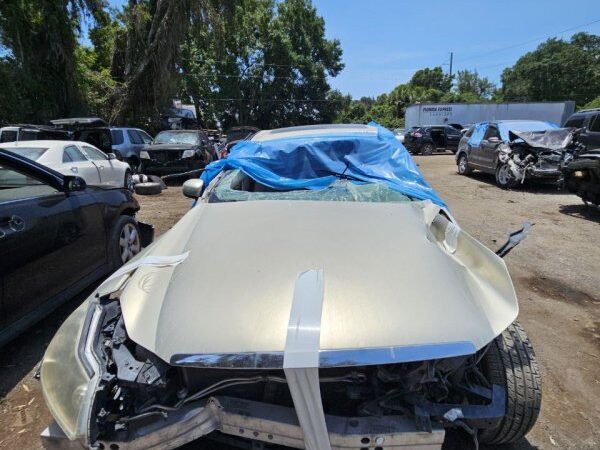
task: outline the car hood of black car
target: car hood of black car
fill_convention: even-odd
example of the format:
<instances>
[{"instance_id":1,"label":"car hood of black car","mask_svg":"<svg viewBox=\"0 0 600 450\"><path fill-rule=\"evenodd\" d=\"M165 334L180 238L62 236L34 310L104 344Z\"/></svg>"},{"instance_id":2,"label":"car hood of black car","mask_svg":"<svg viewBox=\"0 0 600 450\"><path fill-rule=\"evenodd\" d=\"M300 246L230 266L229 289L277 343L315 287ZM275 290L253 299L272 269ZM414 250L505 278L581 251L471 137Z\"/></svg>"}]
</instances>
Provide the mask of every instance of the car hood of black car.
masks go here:
<instances>
[{"instance_id":1,"label":"car hood of black car","mask_svg":"<svg viewBox=\"0 0 600 450\"><path fill-rule=\"evenodd\" d=\"M150 151L155 150L184 150L193 149L197 147L197 145L193 144L172 144L167 143L163 144L152 144L146 147L146 150Z\"/></svg>"}]
</instances>

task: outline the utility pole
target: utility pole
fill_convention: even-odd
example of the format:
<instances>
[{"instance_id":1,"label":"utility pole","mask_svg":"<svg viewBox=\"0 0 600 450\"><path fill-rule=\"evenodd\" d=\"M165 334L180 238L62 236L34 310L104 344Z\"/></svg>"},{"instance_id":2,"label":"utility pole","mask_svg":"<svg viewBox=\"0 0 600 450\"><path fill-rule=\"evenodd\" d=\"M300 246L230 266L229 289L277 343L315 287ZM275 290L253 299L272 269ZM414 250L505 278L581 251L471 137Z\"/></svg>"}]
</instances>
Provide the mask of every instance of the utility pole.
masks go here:
<instances>
[{"instance_id":1,"label":"utility pole","mask_svg":"<svg viewBox=\"0 0 600 450\"><path fill-rule=\"evenodd\" d=\"M453 52L450 52L450 56L449 73L450 77L452 77L453 65Z\"/></svg>"}]
</instances>

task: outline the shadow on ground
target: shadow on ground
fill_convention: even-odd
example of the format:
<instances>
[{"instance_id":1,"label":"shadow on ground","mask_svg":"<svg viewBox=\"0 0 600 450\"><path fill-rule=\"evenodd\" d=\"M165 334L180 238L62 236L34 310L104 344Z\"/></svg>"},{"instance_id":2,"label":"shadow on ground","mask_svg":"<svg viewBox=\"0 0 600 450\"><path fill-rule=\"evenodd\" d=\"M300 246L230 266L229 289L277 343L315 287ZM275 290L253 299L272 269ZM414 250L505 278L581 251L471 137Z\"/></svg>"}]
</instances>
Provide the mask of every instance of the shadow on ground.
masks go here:
<instances>
[{"instance_id":1,"label":"shadow on ground","mask_svg":"<svg viewBox=\"0 0 600 450\"><path fill-rule=\"evenodd\" d=\"M560 205L559 210L561 213L569 216L591 221L596 222L600 222L600 208L589 205L581 204L569 204L567 205ZM574 196L574 200L576 199Z\"/></svg>"},{"instance_id":2,"label":"shadow on ground","mask_svg":"<svg viewBox=\"0 0 600 450\"><path fill-rule=\"evenodd\" d=\"M523 184L507 191L525 192L527 193L549 195L547 194L556 195L561 195L570 194L566 191L560 190L557 183L539 180L531 181L533 180L526 180ZM476 171L467 176L481 182L485 183L497 189L502 189L497 186L494 175ZM456 173L457 176L464 176Z\"/></svg>"},{"instance_id":3,"label":"shadow on ground","mask_svg":"<svg viewBox=\"0 0 600 450\"><path fill-rule=\"evenodd\" d=\"M4 398L40 361L50 341L62 323L81 303L93 290L94 285L62 305L42 320L13 340L0 349L0 400Z\"/></svg>"}]
</instances>

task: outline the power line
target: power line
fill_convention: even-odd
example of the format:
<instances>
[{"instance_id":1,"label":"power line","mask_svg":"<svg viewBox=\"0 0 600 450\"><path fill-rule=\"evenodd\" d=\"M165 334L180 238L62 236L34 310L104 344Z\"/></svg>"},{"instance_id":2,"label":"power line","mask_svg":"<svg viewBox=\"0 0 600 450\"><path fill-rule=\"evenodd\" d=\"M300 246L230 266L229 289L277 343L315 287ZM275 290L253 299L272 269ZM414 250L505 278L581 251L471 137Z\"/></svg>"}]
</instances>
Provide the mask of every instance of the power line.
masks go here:
<instances>
[{"instance_id":1,"label":"power line","mask_svg":"<svg viewBox=\"0 0 600 450\"><path fill-rule=\"evenodd\" d=\"M563 33L584 27L595 24L600 22L600 18L591 22L579 25L560 31L548 36L535 38L521 43L508 46L477 55L465 58L460 62L467 61L473 59L478 58L492 54L498 53L506 50L518 47L532 43L540 40L547 39L554 37Z\"/></svg>"}]
</instances>

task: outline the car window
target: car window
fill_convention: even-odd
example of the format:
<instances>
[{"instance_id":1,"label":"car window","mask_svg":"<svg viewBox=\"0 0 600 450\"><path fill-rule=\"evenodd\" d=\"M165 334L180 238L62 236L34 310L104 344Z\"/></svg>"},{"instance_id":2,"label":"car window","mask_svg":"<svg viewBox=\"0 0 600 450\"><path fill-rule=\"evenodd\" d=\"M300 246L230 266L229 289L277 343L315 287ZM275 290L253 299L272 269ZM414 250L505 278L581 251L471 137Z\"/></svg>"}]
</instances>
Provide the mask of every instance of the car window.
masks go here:
<instances>
[{"instance_id":1,"label":"car window","mask_svg":"<svg viewBox=\"0 0 600 450\"><path fill-rule=\"evenodd\" d=\"M466 131L465 136L467 137L471 137L475 129L475 126L472 126Z\"/></svg>"},{"instance_id":2,"label":"car window","mask_svg":"<svg viewBox=\"0 0 600 450\"><path fill-rule=\"evenodd\" d=\"M585 116L576 116L569 119L568 119L564 126L566 128L574 127L575 128L579 128L583 127Z\"/></svg>"},{"instance_id":3,"label":"car window","mask_svg":"<svg viewBox=\"0 0 600 450\"><path fill-rule=\"evenodd\" d=\"M374 202L407 202L412 201L409 197L392 189L386 183L368 183L356 184L349 180L338 180L327 188L318 190L308 189L301 189L284 191L272 189L257 182L238 170L232 170L221 179L209 197L209 203L223 202L272 200L333 201Z\"/></svg>"},{"instance_id":4,"label":"car window","mask_svg":"<svg viewBox=\"0 0 600 450\"><path fill-rule=\"evenodd\" d=\"M88 156L91 160L100 160L104 161L108 159L108 157L101 151L95 148L88 146L82 146L83 149Z\"/></svg>"},{"instance_id":5,"label":"car window","mask_svg":"<svg viewBox=\"0 0 600 450\"><path fill-rule=\"evenodd\" d=\"M27 141L38 140L40 137L40 133L38 132L31 131L25 130L21 130L20 134L19 135L19 141Z\"/></svg>"},{"instance_id":6,"label":"car window","mask_svg":"<svg viewBox=\"0 0 600 450\"><path fill-rule=\"evenodd\" d=\"M496 138L500 139L500 134L498 130L495 126L489 126L485 134L484 139Z\"/></svg>"},{"instance_id":7,"label":"car window","mask_svg":"<svg viewBox=\"0 0 600 450\"><path fill-rule=\"evenodd\" d=\"M481 142L481 141L486 133L488 127L488 123L482 122L484 123L479 123L474 126L474 130L471 135L469 139L468 143L473 146L479 146Z\"/></svg>"},{"instance_id":8,"label":"car window","mask_svg":"<svg viewBox=\"0 0 600 450\"><path fill-rule=\"evenodd\" d=\"M63 151L63 155L62 160L63 163L74 162L87 161L87 159L83 153L75 146L71 145L66 147Z\"/></svg>"},{"instance_id":9,"label":"car window","mask_svg":"<svg viewBox=\"0 0 600 450\"><path fill-rule=\"evenodd\" d=\"M128 129L127 132L129 139L132 144L143 144L144 142L142 138L137 131L138 130Z\"/></svg>"},{"instance_id":10,"label":"car window","mask_svg":"<svg viewBox=\"0 0 600 450\"><path fill-rule=\"evenodd\" d=\"M36 179L7 167L0 166L0 203L34 197L38 197L52 195L58 192L56 189L49 185L43 183Z\"/></svg>"},{"instance_id":11,"label":"car window","mask_svg":"<svg viewBox=\"0 0 600 450\"><path fill-rule=\"evenodd\" d=\"M114 145L119 145L123 144L124 140L124 138L122 130L111 129L111 133L112 143Z\"/></svg>"},{"instance_id":12,"label":"car window","mask_svg":"<svg viewBox=\"0 0 600 450\"><path fill-rule=\"evenodd\" d=\"M0 142L4 143L5 142L15 142L17 139L17 131L9 130L3 130L1 133L0 138Z\"/></svg>"},{"instance_id":13,"label":"car window","mask_svg":"<svg viewBox=\"0 0 600 450\"><path fill-rule=\"evenodd\" d=\"M146 144L151 144L153 140L153 139L149 134L142 130L137 130L145 145Z\"/></svg>"},{"instance_id":14,"label":"car window","mask_svg":"<svg viewBox=\"0 0 600 450\"><path fill-rule=\"evenodd\" d=\"M460 135L460 131L456 129L453 127L447 127L446 129L446 133L449 135Z\"/></svg>"},{"instance_id":15,"label":"car window","mask_svg":"<svg viewBox=\"0 0 600 450\"><path fill-rule=\"evenodd\" d=\"M27 147L13 147L4 149L25 157L32 160L37 161L49 148Z\"/></svg>"},{"instance_id":16,"label":"car window","mask_svg":"<svg viewBox=\"0 0 600 450\"><path fill-rule=\"evenodd\" d=\"M598 114L594 116L590 121L589 131L596 132L600 132L600 114Z\"/></svg>"}]
</instances>

